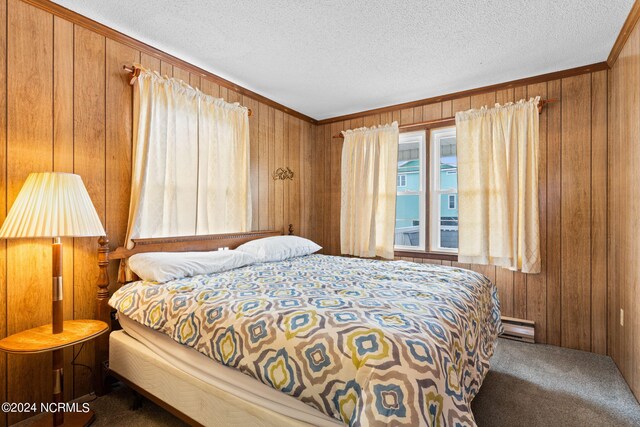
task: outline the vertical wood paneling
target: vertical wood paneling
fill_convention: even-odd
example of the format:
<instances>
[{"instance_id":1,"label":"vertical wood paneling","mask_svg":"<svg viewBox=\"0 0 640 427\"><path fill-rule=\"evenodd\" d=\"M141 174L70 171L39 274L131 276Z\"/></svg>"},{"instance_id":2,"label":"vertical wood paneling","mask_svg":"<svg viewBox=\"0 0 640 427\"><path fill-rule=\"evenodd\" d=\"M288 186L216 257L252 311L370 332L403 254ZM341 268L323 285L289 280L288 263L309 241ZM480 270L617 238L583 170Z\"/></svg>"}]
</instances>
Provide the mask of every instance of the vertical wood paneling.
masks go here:
<instances>
[{"instance_id":1,"label":"vertical wood paneling","mask_svg":"<svg viewBox=\"0 0 640 427\"><path fill-rule=\"evenodd\" d=\"M625 169L625 187L632 192L629 205L620 208L625 213L627 221L625 222L626 232L625 258L629 267L629 280L623 282L629 293L625 307L627 330L629 337L629 343L628 350L625 354L629 361L629 369L626 377L637 398L640 399L640 308L638 302L640 298L640 266L637 260L637 256L640 252L640 241L637 237L640 233L640 197L637 184L638 168L640 161L640 149L637 142L640 134L640 83L640 61L638 61L638 52L640 52L640 28L636 27L630 48L633 52L633 66L630 71L633 80L630 88L623 88L634 104L628 113L631 119L629 128L634 137L630 138L628 143L629 153L628 160L632 166Z\"/></svg>"},{"instance_id":2,"label":"vertical wood paneling","mask_svg":"<svg viewBox=\"0 0 640 427\"><path fill-rule=\"evenodd\" d=\"M287 115L283 115L283 140L281 156L280 158L276 157L279 167L286 167L289 163L290 151L289 147L290 143L290 135L292 132L292 128L290 124L290 117ZM290 199L290 182L279 180L282 188L283 197L282 202L282 220L283 228L286 228L291 222L292 213Z\"/></svg>"},{"instance_id":3,"label":"vertical wood paneling","mask_svg":"<svg viewBox=\"0 0 640 427\"><path fill-rule=\"evenodd\" d=\"M201 77L198 75L194 73L190 73L189 76L189 82L188 80L189 85L195 88L200 89L201 89Z\"/></svg>"},{"instance_id":4,"label":"vertical wood paneling","mask_svg":"<svg viewBox=\"0 0 640 427\"><path fill-rule=\"evenodd\" d=\"M602 339L607 335L602 312L602 298L598 301L590 293L597 273L601 278L606 268L606 254L601 243L603 234L602 225L603 215L601 204L606 198L606 190L603 186L602 173L606 173L606 141L602 138L606 131L607 117L602 110L606 106L607 86L602 73L596 75L586 74L572 78L504 89L422 106L419 114L416 108L398 110L320 126L316 134L316 143L323 145L325 155L323 173L313 173L323 183L329 194L317 195L323 206L322 222L325 253L339 254L340 176L340 155L342 139L330 138L343 130L397 120L404 124L453 116L459 111L500 103L512 102L537 96L560 99L561 102L549 104L540 116L539 175L539 190L542 273L533 275L525 274L491 266L461 264L453 262L453 266L472 269L486 276L496 284L500 296L503 315L533 320L536 325L536 341L575 346L567 336L578 330L583 334L578 346L587 350L602 351ZM575 234L570 224L577 208L586 214L587 222L579 226L581 231ZM586 304L586 308L574 306L569 301L578 297L582 298L575 304ZM600 295L606 291L606 282L598 281ZM598 193L599 202L592 206L592 191ZM424 262L442 264L440 260L415 259ZM591 158L600 175L591 172ZM564 162L574 162L572 167L563 169ZM569 200L564 200L563 192L572 193ZM582 187L582 194L573 186L579 182ZM571 262L571 268L564 268L566 262ZM566 245L570 245L574 248L567 252ZM590 270L595 272L592 281ZM596 305L601 312L596 314Z\"/></svg>"},{"instance_id":5,"label":"vertical wood paneling","mask_svg":"<svg viewBox=\"0 0 640 427\"><path fill-rule=\"evenodd\" d=\"M180 80L184 81L188 85L190 80L190 76L189 72L181 68L174 66L173 69L173 77L179 80ZM170 76L168 73L166 74Z\"/></svg>"},{"instance_id":6,"label":"vertical wood paneling","mask_svg":"<svg viewBox=\"0 0 640 427\"><path fill-rule=\"evenodd\" d=\"M129 83L129 76L121 71L123 65L139 61L140 56L139 52L116 42L106 39L106 90L105 94L106 134L105 152L106 156L106 180L109 184L109 190L106 194L106 220L105 227L109 237L111 247L115 248L124 244L125 240L129 207L132 169L131 165L133 132L132 126L133 121L132 89Z\"/></svg>"},{"instance_id":7,"label":"vertical wood paneling","mask_svg":"<svg viewBox=\"0 0 640 427\"><path fill-rule=\"evenodd\" d=\"M268 107L268 119L267 124L269 165L268 170L269 178L272 172L276 170L276 160L275 156L276 150L276 110L271 107ZM275 182L273 179L269 179L269 226L270 229L276 229L276 203L277 205L276 196Z\"/></svg>"},{"instance_id":8,"label":"vertical wood paneling","mask_svg":"<svg viewBox=\"0 0 640 427\"><path fill-rule=\"evenodd\" d=\"M219 96L219 86L215 83L206 79L202 79L201 84L201 90L206 94L218 98ZM256 104L254 111L257 115L259 106ZM253 102L257 102L258 101L250 100Z\"/></svg>"},{"instance_id":9,"label":"vertical wood paneling","mask_svg":"<svg viewBox=\"0 0 640 427\"><path fill-rule=\"evenodd\" d=\"M561 345L561 270L562 266L561 255L561 211L560 206L561 202L562 134L561 136L562 103L552 103L547 108L547 209L546 213L547 219L547 344ZM560 80L548 81L548 98L560 99L562 91Z\"/></svg>"},{"instance_id":10,"label":"vertical wood paneling","mask_svg":"<svg viewBox=\"0 0 640 427\"><path fill-rule=\"evenodd\" d=\"M493 107L496 101L496 93L494 92L487 93L471 96L472 97L463 99L469 99L470 108L479 108L487 106L489 107ZM458 108L454 112L460 111L465 108L462 105L466 106L467 101L459 100L459 103L462 109ZM458 106L458 103L454 104Z\"/></svg>"},{"instance_id":11,"label":"vertical wood paneling","mask_svg":"<svg viewBox=\"0 0 640 427\"><path fill-rule=\"evenodd\" d=\"M323 184L324 190L322 194L323 198L323 231L324 237L323 254L330 254L334 253L331 244L331 235L334 230L331 220L332 209L331 208L331 195L332 191L331 184L331 177L333 174L340 173L340 168L336 165L332 165L331 160L332 140L331 125L323 125L324 130L323 134L324 138L324 169L322 178L324 179Z\"/></svg>"},{"instance_id":12,"label":"vertical wood paneling","mask_svg":"<svg viewBox=\"0 0 640 427\"><path fill-rule=\"evenodd\" d=\"M227 99L228 101L228 88L220 86L222 87L219 88L220 96L220 97L226 101Z\"/></svg>"},{"instance_id":13,"label":"vertical wood paneling","mask_svg":"<svg viewBox=\"0 0 640 427\"><path fill-rule=\"evenodd\" d=\"M310 196L312 204L311 207L311 222L312 232L311 239L324 248L325 244L324 235L324 222L323 213L325 209L324 202L325 198L324 194L326 189L324 184L325 174L325 149L324 138L325 126L312 126L315 133L311 145L312 158L311 167L311 192Z\"/></svg>"},{"instance_id":14,"label":"vertical wood paneling","mask_svg":"<svg viewBox=\"0 0 640 427\"><path fill-rule=\"evenodd\" d=\"M158 71L159 70L161 75L163 76L172 77L174 76L174 72L173 65L168 63L164 61L159 61L159 67L156 62L155 64L154 62L154 67L150 69Z\"/></svg>"},{"instance_id":15,"label":"vertical wood paneling","mask_svg":"<svg viewBox=\"0 0 640 427\"><path fill-rule=\"evenodd\" d=\"M141 65L148 69L153 70L160 70L161 68L161 61L157 58L148 54L141 52L140 59L140 61ZM161 75L165 75L164 70Z\"/></svg>"},{"instance_id":16,"label":"vertical wood paneling","mask_svg":"<svg viewBox=\"0 0 640 427\"><path fill-rule=\"evenodd\" d=\"M620 309L618 294L621 287L619 280L619 248L617 244L613 244L619 235L620 223L619 217L620 213L616 209L619 204L619 196L621 191L617 190L619 184L616 173L621 169L619 158L619 147L621 143L621 134L624 126L622 123L616 124L612 121L608 127L607 167L608 171L607 181L607 199L608 203L607 216L608 241L607 246L608 257L607 262L607 272L608 334L607 341L608 353L620 368L621 362L619 355L619 346L620 326L618 322ZM622 67L619 58L615 65L608 73L609 100L608 105L608 117L618 117L623 104L620 98L621 87L620 74Z\"/></svg>"},{"instance_id":17,"label":"vertical wood paneling","mask_svg":"<svg viewBox=\"0 0 640 427\"><path fill-rule=\"evenodd\" d=\"M363 126L370 127L378 125L380 120L380 116L377 114L373 114L375 115L370 115L363 118Z\"/></svg>"},{"instance_id":18,"label":"vertical wood paneling","mask_svg":"<svg viewBox=\"0 0 640 427\"><path fill-rule=\"evenodd\" d=\"M140 52L111 40L106 39L105 86L105 185L105 219L104 226L112 249L116 248L125 244L129 209L132 166L133 116L133 105L132 88L130 84L130 76L122 71L123 65L140 62ZM119 264L111 263L109 271L110 277L117 277Z\"/></svg>"},{"instance_id":19,"label":"vertical wood paneling","mask_svg":"<svg viewBox=\"0 0 640 427\"><path fill-rule=\"evenodd\" d=\"M608 153L608 209L607 213L608 233L608 340L608 350L636 397L640 399L640 307L638 303L640 296L638 252L640 253L640 189L638 185L638 166L640 162L640 84L640 28L637 23L609 74ZM602 166L593 153L593 178L600 173ZM600 220L602 213L594 206L592 221ZM595 295L597 282L594 270L592 286ZM621 322L621 309L625 312ZM596 141L595 129L592 140Z\"/></svg>"},{"instance_id":20,"label":"vertical wood paneling","mask_svg":"<svg viewBox=\"0 0 640 427\"><path fill-rule=\"evenodd\" d=\"M232 90L229 90L228 93L227 102L233 103L238 102L240 102L241 98L241 96L236 92Z\"/></svg>"},{"instance_id":21,"label":"vertical wood paneling","mask_svg":"<svg viewBox=\"0 0 640 427\"><path fill-rule=\"evenodd\" d=\"M413 109L413 113L414 123L418 123L423 121L423 111L422 107L414 107Z\"/></svg>"},{"instance_id":22,"label":"vertical wood paneling","mask_svg":"<svg viewBox=\"0 0 640 427\"><path fill-rule=\"evenodd\" d=\"M591 116L592 141L591 160L591 291L591 351L605 355L607 351L606 337L607 333L607 264L601 260L607 260L607 71L592 73L592 93Z\"/></svg>"},{"instance_id":23,"label":"vertical wood paneling","mask_svg":"<svg viewBox=\"0 0 640 427\"><path fill-rule=\"evenodd\" d=\"M75 26L74 83L74 172L81 176L99 216L103 224L106 224L105 142L105 38L81 27ZM74 318L95 318L95 300L98 271L96 263L97 239L91 238L74 239ZM90 370L79 365L74 369L75 396L82 396L92 389ZM94 342L89 342L84 345L77 362L91 366L94 359Z\"/></svg>"},{"instance_id":24,"label":"vertical wood paneling","mask_svg":"<svg viewBox=\"0 0 640 427\"><path fill-rule=\"evenodd\" d=\"M288 206L288 219L285 223L285 227L288 227L288 224L293 224L295 230L297 230L297 234L302 234L303 230L301 226L301 200L300 195L301 191L302 177L304 173L300 160L300 147L302 140L300 119L291 116L289 121L288 150L288 161L284 164L294 171L294 176L293 180L288 180L285 184L288 190L288 202L286 206Z\"/></svg>"},{"instance_id":25,"label":"vertical wood paneling","mask_svg":"<svg viewBox=\"0 0 640 427\"><path fill-rule=\"evenodd\" d=\"M54 16L54 43L53 76L54 80L53 93L53 113L54 117L53 130L53 170L60 172L73 172L73 78L73 55L74 49L73 45L74 33L73 25L67 21ZM64 307L64 320L73 319L73 295L74 291L73 270L73 238L68 238L62 239L63 248L63 294L66 300ZM73 398L74 387L72 362L73 354L73 348L65 348L64 383L65 399L69 400Z\"/></svg>"},{"instance_id":26,"label":"vertical wood paneling","mask_svg":"<svg viewBox=\"0 0 640 427\"><path fill-rule=\"evenodd\" d=\"M495 283L497 287L501 305L501 314L506 316L513 317L514 315L514 302L513 298L514 294L513 272L504 268L496 267L496 276Z\"/></svg>"},{"instance_id":27,"label":"vertical wood paneling","mask_svg":"<svg viewBox=\"0 0 640 427\"><path fill-rule=\"evenodd\" d=\"M275 138L274 149L274 160L271 172L282 166L282 161L284 157L285 133L284 128L285 122L285 118L282 112L276 109L274 117L275 117L275 123L274 134ZM284 228L284 181L280 180L273 180L274 186L274 206L275 210L274 225L275 229L279 230Z\"/></svg>"},{"instance_id":28,"label":"vertical wood paneling","mask_svg":"<svg viewBox=\"0 0 640 427\"><path fill-rule=\"evenodd\" d=\"M413 108L407 108L409 109L404 109L400 111L400 125L404 125L413 123L417 122L414 119L414 112ZM359 126L352 126L350 127L354 129L358 127Z\"/></svg>"},{"instance_id":29,"label":"vertical wood paneling","mask_svg":"<svg viewBox=\"0 0 640 427\"><path fill-rule=\"evenodd\" d=\"M447 101L443 101L441 107L441 112L442 118L453 117L454 113L453 108L453 102L454 101L451 100Z\"/></svg>"},{"instance_id":30,"label":"vertical wood paneling","mask_svg":"<svg viewBox=\"0 0 640 427\"><path fill-rule=\"evenodd\" d=\"M591 327L591 272L589 266L591 262L591 196L590 192L591 180L591 76L586 74L568 78L562 80L562 118L561 221L561 256L563 264L561 272L562 295L561 299L562 337L562 346L590 351Z\"/></svg>"},{"instance_id":31,"label":"vertical wood paneling","mask_svg":"<svg viewBox=\"0 0 640 427\"><path fill-rule=\"evenodd\" d=\"M51 15L17 0L9 0L7 14L8 31L7 50L7 207L10 208L29 173L40 171L50 171L53 167L53 19ZM47 239L23 239L7 242L6 276L7 334L13 334L19 331L51 322L51 242ZM42 354L29 357L10 355L7 361L7 400L11 402L47 402L50 397L51 373L51 354ZM28 414L11 413L8 418L9 425L25 418ZM26 268L40 265L44 268Z\"/></svg>"},{"instance_id":32,"label":"vertical wood paneling","mask_svg":"<svg viewBox=\"0 0 640 427\"><path fill-rule=\"evenodd\" d=\"M434 103L436 104L431 104L423 106L422 117L424 121L433 120L439 119L443 117L442 108L441 103Z\"/></svg>"},{"instance_id":33,"label":"vertical wood paneling","mask_svg":"<svg viewBox=\"0 0 640 427\"><path fill-rule=\"evenodd\" d=\"M467 110L471 108L470 97L464 97L462 98L455 99L451 101L451 108L449 116L454 116L457 111L463 111ZM482 106L482 102L479 102L478 107ZM447 117L444 115L443 113L443 117Z\"/></svg>"},{"instance_id":34,"label":"vertical wood paneling","mask_svg":"<svg viewBox=\"0 0 640 427\"><path fill-rule=\"evenodd\" d=\"M314 161L311 148L311 144L314 136L311 124L303 121L299 120L301 131L300 156L300 187L299 191L300 207L300 218L298 223L301 231L301 235L308 238L314 238L314 233L312 227L312 181L313 173L312 166Z\"/></svg>"},{"instance_id":35,"label":"vertical wood paneling","mask_svg":"<svg viewBox=\"0 0 640 427\"><path fill-rule=\"evenodd\" d=\"M7 18L6 1L0 1L0 221L4 222L6 215L7 193L7 139L6 130L7 106L6 102L7 98ZM6 297L7 293L6 260L6 241L2 240L0 243L0 339L6 337L7 333L7 302ZM6 354L0 354L0 401L4 402L7 401L7 358ZM6 412L0 415L0 427L8 425Z\"/></svg>"},{"instance_id":36,"label":"vertical wood paneling","mask_svg":"<svg viewBox=\"0 0 640 427\"><path fill-rule=\"evenodd\" d=\"M547 120L550 108L545 108L539 118L539 180L539 213L540 235L541 267L541 273L526 275L526 313L524 318L535 321L535 338L537 342L546 342L547 312L546 314L547 282L547 160L548 141ZM528 96L539 96L547 99L547 82L528 86Z\"/></svg>"},{"instance_id":37,"label":"vertical wood paneling","mask_svg":"<svg viewBox=\"0 0 640 427\"><path fill-rule=\"evenodd\" d=\"M330 239L328 245L332 254L340 254L340 221L341 187L341 168L340 170L343 138L332 138L331 136L338 134L341 130L350 128L349 122L341 122L337 122L330 125L330 161L333 170L330 174L330 211L329 215L330 219Z\"/></svg>"},{"instance_id":38,"label":"vertical wood paneling","mask_svg":"<svg viewBox=\"0 0 640 427\"><path fill-rule=\"evenodd\" d=\"M259 189L258 189L260 204L260 211L258 215L259 225L259 229L269 229L271 226L270 216L269 212L272 204L270 197L271 193L269 190L272 185L270 156L269 153L270 146L269 142L269 108L266 104L259 103L258 108L257 107L259 124L258 140L253 142L258 144L260 163L258 169L259 178L258 183Z\"/></svg>"}]
</instances>

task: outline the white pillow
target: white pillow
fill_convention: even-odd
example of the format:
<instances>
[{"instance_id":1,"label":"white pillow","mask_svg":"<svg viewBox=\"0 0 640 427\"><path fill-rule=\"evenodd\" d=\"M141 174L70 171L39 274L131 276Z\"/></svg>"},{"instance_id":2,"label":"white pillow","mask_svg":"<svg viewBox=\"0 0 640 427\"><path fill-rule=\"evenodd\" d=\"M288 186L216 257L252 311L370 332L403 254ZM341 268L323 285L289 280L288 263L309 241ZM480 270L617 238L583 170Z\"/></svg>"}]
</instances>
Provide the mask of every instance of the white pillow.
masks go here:
<instances>
[{"instance_id":1,"label":"white pillow","mask_svg":"<svg viewBox=\"0 0 640 427\"><path fill-rule=\"evenodd\" d=\"M135 254L128 259L128 266L137 276L146 281L165 282L171 280L203 274L208 274L230 270L257 262L255 258L245 252L227 250L225 251L191 252L155 252Z\"/></svg>"},{"instance_id":2,"label":"white pillow","mask_svg":"<svg viewBox=\"0 0 640 427\"><path fill-rule=\"evenodd\" d=\"M241 251L250 254L255 258L257 262L267 262L282 261L287 259L311 254L323 248L308 239L296 236L274 236L250 241L236 248L237 251Z\"/></svg>"}]
</instances>

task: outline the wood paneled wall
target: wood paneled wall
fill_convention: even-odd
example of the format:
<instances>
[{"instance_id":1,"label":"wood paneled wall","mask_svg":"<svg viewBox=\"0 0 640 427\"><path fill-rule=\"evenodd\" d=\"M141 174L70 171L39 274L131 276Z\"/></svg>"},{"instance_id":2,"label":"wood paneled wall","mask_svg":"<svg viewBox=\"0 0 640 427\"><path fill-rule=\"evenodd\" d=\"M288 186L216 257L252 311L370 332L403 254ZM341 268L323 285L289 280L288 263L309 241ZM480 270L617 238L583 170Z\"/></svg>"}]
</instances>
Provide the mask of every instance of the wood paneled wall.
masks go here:
<instances>
[{"instance_id":1,"label":"wood paneled wall","mask_svg":"<svg viewBox=\"0 0 640 427\"><path fill-rule=\"evenodd\" d=\"M311 222L311 181L309 171L312 160L313 124L179 68L144 51L140 51L18 0L0 0L0 222L2 221L29 173L49 170L74 172L81 175L108 234L112 249L122 244L125 236L128 212L131 172L132 111L132 89L121 66L138 62L149 68L181 79L209 94L242 104L254 110L250 118L251 146L251 177L254 229L283 229L291 222L299 234L308 235ZM0 242L0 337L51 322L51 243L46 240ZM95 309L97 266L97 239L64 239L65 318L93 318ZM25 402L49 401L51 392L50 354L18 357L0 354L0 401ZM67 351L65 358L65 393L67 399L87 394L91 388L91 370L83 366L71 367L72 352L81 351L76 347ZM271 174L276 168L289 166L296 173L293 181L272 180ZM93 346L90 342L82 349L77 361L93 369ZM2 414L0 426L18 421L25 416Z\"/></svg>"},{"instance_id":2,"label":"wood paneled wall","mask_svg":"<svg viewBox=\"0 0 640 427\"><path fill-rule=\"evenodd\" d=\"M636 24L609 73L610 100L609 105L609 191L608 195L609 237L608 279L609 283L609 352L637 398L640 400L640 213L640 26ZM621 324L621 315L620 310L624 310L624 325Z\"/></svg>"},{"instance_id":3,"label":"wood paneled wall","mask_svg":"<svg viewBox=\"0 0 640 427\"><path fill-rule=\"evenodd\" d=\"M244 95L181 67L179 62L160 59L154 51L132 46L17 0L0 0L0 222L4 218L29 172L50 170L74 172L82 176L114 247L121 245L126 231L131 173L132 92L121 66L135 62L186 81L207 93L251 107L251 177L254 229L282 229L292 222L298 234L315 239L330 254L339 254L340 168L342 140L330 138L342 130L396 121L405 124L454 116L456 111L535 96L561 99L546 107L540 118L540 183L542 274L525 275L498 268L474 265L467 266L486 275L497 283L504 314L536 321L536 341L612 355L635 392L640 391L640 314L638 310L638 192L637 177L640 100L640 36L637 27L607 79L607 71L599 71L499 90L317 126L255 98ZM0 241L0 337L50 321L50 242L36 241ZM64 256L65 318L92 317L95 309L96 239L66 239ZM50 355L20 357L0 355L0 401L27 402L48 401L51 388ZM69 364L77 348L67 350L65 374L66 399L77 397L90 391L90 369ZM270 175L276 168L289 166L296 173L293 181L274 181ZM93 368L93 344L84 346L77 361ZM0 416L0 426L21 420L21 415ZM619 326L619 307L625 308L625 327ZM612 124L607 131L608 113Z\"/></svg>"},{"instance_id":4,"label":"wood paneled wall","mask_svg":"<svg viewBox=\"0 0 640 427\"><path fill-rule=\"evenodd\" d=\"M540 117L540 212L542 273L533 275L512 272L505 269L478 265L463 265L487 275L497 285L504 315L533 320L536 324L536 341L605 354L607 350L607 325L606 321L607 277L607 71L598 71L550 81L484 93L441 102L317 126L313 156L316 160L311 166L314 188L312 206L313 211L311 236L325 248L325 253L339 254L340 174L342 139L331 137L343 130L398 121L401 125L451 117L458 111L517 100L539 95L544 98L558 98L560 102L547 105ZM450 261L424 260L449 265Z\"/></svg>"}]
</instances>

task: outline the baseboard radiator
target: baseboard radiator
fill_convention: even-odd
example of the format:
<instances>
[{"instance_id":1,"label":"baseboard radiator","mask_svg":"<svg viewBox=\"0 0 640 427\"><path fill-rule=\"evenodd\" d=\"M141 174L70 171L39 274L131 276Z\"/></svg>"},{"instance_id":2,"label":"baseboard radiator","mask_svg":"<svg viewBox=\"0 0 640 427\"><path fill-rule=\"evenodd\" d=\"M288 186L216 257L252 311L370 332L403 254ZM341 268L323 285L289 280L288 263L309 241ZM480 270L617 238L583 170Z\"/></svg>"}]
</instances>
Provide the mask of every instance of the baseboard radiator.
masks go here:
<instances>
[{"instance_id":1,"label":"baseboard radiator","mask_svg":"<svg viewBox=\"0 0 640 427\"><path fill-rule=\"evenodd\" d=\"M500 337L529 343L534 343L535 329L535 325L533 321L502 316L501 318L504 330Z\"/></svg>"}]
</instances>

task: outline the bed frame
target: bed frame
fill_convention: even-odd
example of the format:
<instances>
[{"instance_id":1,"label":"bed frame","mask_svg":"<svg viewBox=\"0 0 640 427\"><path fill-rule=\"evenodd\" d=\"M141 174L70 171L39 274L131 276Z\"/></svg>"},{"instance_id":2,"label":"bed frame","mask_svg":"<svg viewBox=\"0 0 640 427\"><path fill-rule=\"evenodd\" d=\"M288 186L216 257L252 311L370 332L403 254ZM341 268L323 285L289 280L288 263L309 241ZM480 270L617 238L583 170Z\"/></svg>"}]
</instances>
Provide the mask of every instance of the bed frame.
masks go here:
<instances>
[{"instance_id":1,"label":"bed frame","mask_svg":"<svg viewBox=\"0 0 640 427\"><path fill-rule=\"evenodd\" d=\"M97 304L96 319L104 321L113 329L115 319L112 308L107 304L110 297L110 284L109 265L112 260L125 260L135 254L149 252L168 252L209 251L224 248L234 249L242 244L252 240L268 237L283 235L283 231L268 231L258 231L222 234L159 238L132 239L134 244L133 248L118 247L115 251L110 251L108 238L102 236L99 240L98 255L99 277L97 283ZM95 368L94 385L96 394L102 395L110 391L106 378L110 375L108 362L109 356L109 334L103 334L95 340ZM111 290L114 291L127 282L119 277ZM288 228L288 234L293 236L293 228L291 223Z\"/></svg>"}]
</instances>

